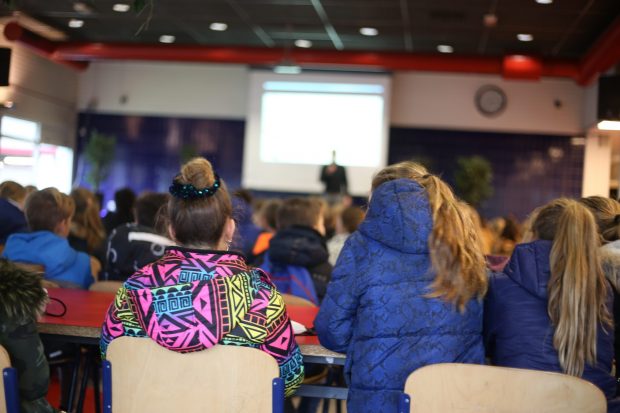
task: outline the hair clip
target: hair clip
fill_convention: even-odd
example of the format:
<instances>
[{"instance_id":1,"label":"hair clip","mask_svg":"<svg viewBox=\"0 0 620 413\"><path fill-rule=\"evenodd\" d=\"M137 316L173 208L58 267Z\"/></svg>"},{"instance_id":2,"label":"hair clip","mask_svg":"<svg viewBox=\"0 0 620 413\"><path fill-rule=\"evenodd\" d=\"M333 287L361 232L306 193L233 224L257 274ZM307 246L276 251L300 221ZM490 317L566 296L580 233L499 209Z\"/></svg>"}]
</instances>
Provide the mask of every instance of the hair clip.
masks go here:
<instances>
[{"instance_id":1,"label":"hair clip","mask_svg":"<svg viewBox=\"0 0 620 413\"><path fill-rule=\"evenodd\" d=\"M191 184L183 184L178 181L178 176L174 179L172 184L169 188L170 194L177 198L184 199L184 200L191 199L206 198L214 195L220 187L220 177L216 174L214 175L215 179L212 186L199 189Z\"/></svg>"}]
</instances>

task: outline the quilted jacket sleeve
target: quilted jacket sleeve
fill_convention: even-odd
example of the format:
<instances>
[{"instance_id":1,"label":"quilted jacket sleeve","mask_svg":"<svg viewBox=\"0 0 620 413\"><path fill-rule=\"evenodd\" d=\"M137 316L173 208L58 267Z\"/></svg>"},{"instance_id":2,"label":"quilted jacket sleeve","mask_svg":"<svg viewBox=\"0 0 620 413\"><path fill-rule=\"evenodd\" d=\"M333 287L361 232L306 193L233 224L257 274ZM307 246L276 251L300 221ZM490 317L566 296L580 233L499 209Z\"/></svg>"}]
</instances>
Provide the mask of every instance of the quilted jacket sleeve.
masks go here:
<instances>
[{"instance_id":1,"label":"quilted jacket sleeve","mask_svg":"<svg viewBox=\"0 0 620 413\"><path fill-rule=\"evenodd\" d=\"M331 350L338 352L346 352L352 337L357 310L359 305L358 282L359 273L356 269L356 244L351 236L342 250L332 274L332 279L327 288L327 292L315 321L315 327L321 344Z\"/></svg>"}]
</instances>

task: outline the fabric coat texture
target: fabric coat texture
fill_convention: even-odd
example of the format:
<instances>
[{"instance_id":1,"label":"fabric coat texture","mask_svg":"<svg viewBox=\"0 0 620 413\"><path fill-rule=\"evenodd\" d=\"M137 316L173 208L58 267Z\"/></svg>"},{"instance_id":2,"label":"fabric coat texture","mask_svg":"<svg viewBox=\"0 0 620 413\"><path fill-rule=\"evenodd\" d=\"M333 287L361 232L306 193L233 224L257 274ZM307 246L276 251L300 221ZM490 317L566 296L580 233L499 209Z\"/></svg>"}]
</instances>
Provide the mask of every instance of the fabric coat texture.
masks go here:
<instances>
[{"instance_id":1,"label":"fabric coat texture","mask_svg":"<svg viewBox=\"0 0 620 413\"><path fill-rule=\"evenodd\" d=\"M426 191L412 180L400 179L384 183L373 192L366 218L357 231L349 237L337 261L327 293L315 322L315 328L322 344L332 350L346 353L345 377L349 385L348 411L359 413L397 412L399 394L403 391L406 379L411 372L426 365L445 362L471 363L484 364L484 350L482 340L482 303L475 299L468 303L464 313L460 313L453 305L440 299L427 297L435 274L431 268L428 241L433 225Z\"/></svg>"},{"instance_id":2,"label":"fabric coat texture","mask_svg":"<svg viewBox=\"0 0 620 413\"><path fill-rule=\"evenodd\" d=\"M49 413L57 411L46 400L49 382L49 367L45 356L43 347L36 328L36 321L39 311L43 309L47 298L38 278L31 274L16 268L4 260L0 260L0 345L6 349L10 357L12 366L17 370L19 382L20 407L22 413Z\"/></svg>"},{"instance_id":3,"label":"fabric coat texture","mask_svg":"<svg viewBox=\"0 0 620 413\"><path fill-rule=\"evenodd\" d=\"M7 199L0 198L0 244L4 244L12 233L28 232L28 228L24 213L13 203Z\"/></svg>"},{"instance_id":4,"label":"fabric coat texture","mask_svg":"<svg viewBox=\"0 0 620 413\"><path fill-rule=\"evenodd\" d=\"M293 226L279 231L274 236L271 240L267 253L273 268L282 265L297 266L306 268L310 274L313 286L319 303L323 300L331 275L333 269L331 265L328 261L329 256L324 238L320 233L311 228L303 226ZM280 285L276 282L276 286L280 289Z\"/></svg>"},{"instance_id":5,"label":"fabric coat texture","mask_svg":"<svg viewBox=\"0 0 620 413\"><path fill-rule=\"evenodd\" d=\"M493 365L557 372L562 372L557 352L553 345L554 328L548 314L548 293L547 289L550 276L550 256L552 241L539 240L530 243L517 245L508 264L502 273L496 273L491 276L488 293L485 302L484 334L487 351ZM620 412L620 401L616 397L616 380L611 374L612 363L614 356L614 326L599 326L597 334L597 365L586 364L582 378L591 382L600 388L608 399L608 412ZM612 291L610 287L608 305L611 314L613 303Z\"/></svg>"},{"instance_id":6,"label":"fabric coat texture","mask_svg":"<svg viewBox=\"0 0 620 413\"><path fill-rule=\"evenodd\" d=\"M90 260L89 256L83 252L79 252L71 248L67 240L49 231L35 231L37 232L13 234L9 237L5 246L2 256L12 261L43 265L45 269L45 279L55 282L63 286L69 286L87 289L94 281L91 273Z\"/></svg>"},{"instance_id":7,"label":"fabric coat texture","mask_svg":"<svg viewBox=\"0 0 620 413\"><path fill-rule=\"evenodd\" d=\"M302 355L296 343L290 321L281 295L262 271L248 267L242 255L232 252L197 250L171 246L161 259L143 268L128 279L118 292L115 301L110 307L103 326L101 344L102 356L105 357L108 345L112 340L121 336L148 337L167 349L183 353L208 349L217 344L251 347L264 351L275 358L280 367L280 375L285 381L286 394L291 395L304 378Z\"/></svg>"}]
</instances>

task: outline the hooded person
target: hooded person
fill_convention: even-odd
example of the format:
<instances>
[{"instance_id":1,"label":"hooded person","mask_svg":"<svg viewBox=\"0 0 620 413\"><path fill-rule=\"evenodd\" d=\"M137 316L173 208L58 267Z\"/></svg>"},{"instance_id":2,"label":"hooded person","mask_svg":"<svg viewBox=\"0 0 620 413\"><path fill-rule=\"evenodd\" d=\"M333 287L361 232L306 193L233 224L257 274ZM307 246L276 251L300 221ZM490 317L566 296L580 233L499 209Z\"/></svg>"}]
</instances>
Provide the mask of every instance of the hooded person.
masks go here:
<instances>
[{"instance_id":1,"label":"hooded person","mask_svg":"<svg viewBox=\"0 0 620 413\"><path fill-rule=\"evenodd\" d=\"M170 188L172 196L168 205L169 234L178 246L168 247L162 258L142 268L130 277L119 290L106 316L102 330L101 349L104 359L110 341L122 336L148 337L166 349L178 352L206 351L217 344L246 346L259 349L274 357L280 366L281 377L285 380L285 394L290 396L300 384L304 376L302 355L295 341L292 327L281 296L266 274L247 265L242 254L228 250L235 230L230 197L224 183L214 172L210 163L205 158L195 158L184 165Z\"/></svg>"},{"instance_id":2,"label":"hooded person","mask_svg":"<svg viewBox=\"0 0 620 413\"><path fill-rule=\"evenodd\" d=\"M422 366L438 363L484 363L484 351L482 339L482 297L486 290L487 278L480 240L469 216L462 211L448 186L437 177L430 174L420 165L410 161L385 167L373 178L370 204L364 221L345 243L333 272L331 281L315 322L315 327L321 344L334 351L346 352L345 377L349 386L347 410L358 413L397 412L399 397L409 374Z\"/></svg>"},{"instance_id":3,"label":"hooded person","mask_svg":"<svg viewBox=\"0 0 620 413\"><path fill-rule=\"evenodd\" d=\"M17 369L19 381L20 411L24 413L46 413L57 412L46 400L49 382L49 368L42 344L36 328L37 319L44 309L47 302L47 295L41 284L41 278L37 275L22 270L5 259L0 259L0 345L6 349L10 357L12 365Z\"/></svg>"}]
</instances>

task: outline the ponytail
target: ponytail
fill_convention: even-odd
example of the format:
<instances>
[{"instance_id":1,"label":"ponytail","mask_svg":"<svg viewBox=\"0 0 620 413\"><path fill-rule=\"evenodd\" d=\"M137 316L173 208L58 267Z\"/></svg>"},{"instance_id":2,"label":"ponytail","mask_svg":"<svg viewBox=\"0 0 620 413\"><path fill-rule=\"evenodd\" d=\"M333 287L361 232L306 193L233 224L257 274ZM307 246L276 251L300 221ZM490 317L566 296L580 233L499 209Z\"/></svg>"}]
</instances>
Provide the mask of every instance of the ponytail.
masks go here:
<instances>
[{"instance_id":1,"label":"ponytail","mask_svg":"<svg viewBox=\"0 0 620 413\"><path fill-rule=\"evenodd\" d=\"M540 210L533 226L534 231L539 238L553 240L550 258L551 276L548 285L548 313L555 330L552 344L558 352L560 365L566 374L580 377L583 373L585 363L596 365L597 328L600 322L611 327L611 318L606 305L607 286L600 263L599 250L600 243L596 223L591 212L574 200L558 199Z\"/></svg>"},{"instance_id":2,"label":"ponytail","mask_svg":"<svg viewBox=\"0 0 620 413\"><path fill-rule=\"evenodd\" d=\"M471 217L459 204L448 185L436 176L430 175L426 169L419 164L406 161L386 167L375 176L372 183L373 190L383 183L400 178L407 178L415 181L425 188L428 195L433 223L433 230L428 240L431 262L436 275L431 287L430 297L439 297L457 306L463 312L466 305L473 297L482 298L487 290L486 266L482 246L482 242Z\"/></svg>"}]
</instances>

